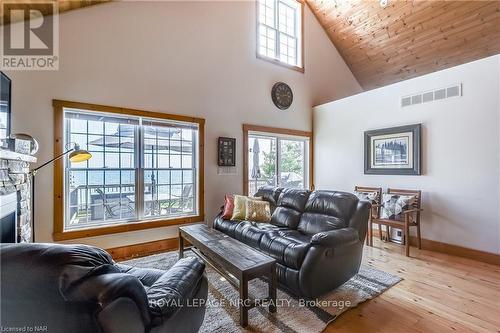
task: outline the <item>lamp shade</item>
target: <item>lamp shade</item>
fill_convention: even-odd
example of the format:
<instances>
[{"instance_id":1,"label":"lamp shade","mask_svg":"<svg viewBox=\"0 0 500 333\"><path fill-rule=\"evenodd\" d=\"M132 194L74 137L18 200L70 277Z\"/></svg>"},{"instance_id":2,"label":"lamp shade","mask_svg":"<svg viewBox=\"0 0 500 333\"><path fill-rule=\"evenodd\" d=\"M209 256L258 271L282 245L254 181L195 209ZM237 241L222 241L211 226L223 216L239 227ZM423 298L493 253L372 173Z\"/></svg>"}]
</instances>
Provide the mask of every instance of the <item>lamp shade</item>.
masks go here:
<instances>
[{"instance_id":1,"label":"lamp shade","mask_svg":"<svg viewBox=\"0 0 500 333\"><path fill-rule=\"evenodd\" d=\"M80 149L79 145L75 145L74 151L71 152L69 156L69 160L73 163L83 162L91 158L92 156L93 155L86 150Z\"/></svg>"}]
</instances>

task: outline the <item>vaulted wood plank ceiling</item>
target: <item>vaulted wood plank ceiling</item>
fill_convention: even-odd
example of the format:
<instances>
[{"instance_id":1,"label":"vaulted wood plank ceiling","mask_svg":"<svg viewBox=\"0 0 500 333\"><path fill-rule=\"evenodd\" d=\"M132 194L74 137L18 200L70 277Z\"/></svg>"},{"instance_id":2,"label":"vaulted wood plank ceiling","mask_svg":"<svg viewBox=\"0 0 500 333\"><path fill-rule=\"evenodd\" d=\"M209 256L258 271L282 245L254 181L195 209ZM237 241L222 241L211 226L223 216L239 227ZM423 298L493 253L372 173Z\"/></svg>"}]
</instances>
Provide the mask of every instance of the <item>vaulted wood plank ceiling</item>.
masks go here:
<instances>
[{"instance_id":1,"label":"vaulted wood plank ceiling","mask_svg":"<svg viewBox=\"0 0 500 333\"><path fill-rule=\"evenodd\" d=\"M112 0L62 0L60 1L56 0L51 1L57 4L59 14L60 13L67 11L81 8L89 6L107 2ZM3 10L3 6L0 6L0 15L1 19L0 24L7 24L17 22L25 19L23 15L13 15L13 17L9 17L4 14ZM30 3L40 3L40 0L9 0L8 3L17 3L21 5L25 4L27 8ZM31 13L30 19L33 19L40 15L40 14L35 11ZM47 1L41 1L46 3ZM0 0L1 4L2 0Z\"/></svg>"},{"instance_id":2,"label":"vaulted wood plank ceiling","mask_svg":"<svg viewBox=\"0 0 500 333\"><path fill-rule=\"evenodd\" d=\"M387 7L382 7L379 1L361 0L305 0L348 65L360 84L367 90L429 73L500 53L500 1L404 1L388 0Z\"/></svg>"},{"instance_id":3,"label":"vaulted wood plank ceiling","mask_svg":"<svg viewBox=\"0 0 500 333\"><path fill-rule=\"evenodd\" d=\"M417 1L401 0L387 0L387 6L381 7L379 0L305 0L321 24L351 70L364 89L371 89L500 53L500 0L488 1L454 1L422 0ZM56 1L60 12L84 7L110 1L111 0L71 0L67 1ZM8 23L10 18L4 18L2 13L2 24ZM34 0L14 0L22 3ZM22 20L22 17L15 17L13 21Z\"/></svg>"}]
</instances>

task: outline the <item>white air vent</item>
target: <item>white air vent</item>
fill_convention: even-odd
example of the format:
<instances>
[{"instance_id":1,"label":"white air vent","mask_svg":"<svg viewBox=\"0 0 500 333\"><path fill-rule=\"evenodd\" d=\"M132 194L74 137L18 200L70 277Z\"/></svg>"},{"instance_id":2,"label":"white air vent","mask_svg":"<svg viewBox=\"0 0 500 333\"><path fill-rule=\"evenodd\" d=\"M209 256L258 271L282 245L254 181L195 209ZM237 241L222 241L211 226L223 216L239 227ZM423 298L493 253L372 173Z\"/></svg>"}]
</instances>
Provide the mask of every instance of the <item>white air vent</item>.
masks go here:
<instances>
[{"instance_id":1,"label":"white air vent","mask_svg":"<svg viewBox=\"0 0 500 333\"><path fill-rule=\"evenodd\" d=\"M462 97L462 84L456 84L451 86L437 89L416 94L402 97L401 100L401 107L405 107L413 105L421 104L444 99L455 97Z\"/></svg>"}]
</instances>

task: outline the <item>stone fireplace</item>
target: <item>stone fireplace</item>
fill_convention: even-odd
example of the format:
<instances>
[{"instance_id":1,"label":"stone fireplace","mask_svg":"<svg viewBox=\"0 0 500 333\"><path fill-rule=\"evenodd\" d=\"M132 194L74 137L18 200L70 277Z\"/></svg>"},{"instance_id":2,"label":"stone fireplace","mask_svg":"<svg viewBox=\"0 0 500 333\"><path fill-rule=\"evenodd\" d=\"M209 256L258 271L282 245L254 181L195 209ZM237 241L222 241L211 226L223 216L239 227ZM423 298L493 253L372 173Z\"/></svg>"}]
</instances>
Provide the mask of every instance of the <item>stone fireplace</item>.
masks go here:
<instances>
[{"instance_id":1,"label":"stone fireplace","mask_svg":"<svg viewBox=\"0 0 500 333\"><path fill-rule=\"evenodd\" d=\"M29 172L30 168L30 164L35 163L37 159L33 156L16 153L8 150L0 150L0 199L2 203L1 207L2 211L0 215L2 224L1 229L3 233L16 233L13 235L5 235L5 239L14 240L21 243L32 242L32 221L31 210L32 208L30 178ZM12 219L15 219L15 227L13 228L7 223L12 223ZM15 214L12 216L13 204L15 208ZM4 239L4 235L2 233L2 239Z\"/></svg>"}]
</instances>

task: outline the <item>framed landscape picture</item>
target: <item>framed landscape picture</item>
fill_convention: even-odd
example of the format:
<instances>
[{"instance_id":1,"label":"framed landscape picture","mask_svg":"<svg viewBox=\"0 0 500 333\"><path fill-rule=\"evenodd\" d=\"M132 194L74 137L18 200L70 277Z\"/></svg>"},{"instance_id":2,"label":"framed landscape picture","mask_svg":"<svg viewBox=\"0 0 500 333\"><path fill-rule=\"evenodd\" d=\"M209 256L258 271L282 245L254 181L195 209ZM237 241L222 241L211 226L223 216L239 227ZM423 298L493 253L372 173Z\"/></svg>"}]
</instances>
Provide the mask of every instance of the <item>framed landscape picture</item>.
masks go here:
<instances>
[{"instance_id":1,"label":"framed landscape picture","mask_svg":"<svg viewBox=\"0 0 500 333\"><path fill-rule=\"evenodd\" d=\"M369 131L364 132L364 151L365 155L364 160L364 174L371 174L398 175L421 175L421 124L410 125Z\"/></svg>"}]
</instances>

